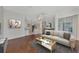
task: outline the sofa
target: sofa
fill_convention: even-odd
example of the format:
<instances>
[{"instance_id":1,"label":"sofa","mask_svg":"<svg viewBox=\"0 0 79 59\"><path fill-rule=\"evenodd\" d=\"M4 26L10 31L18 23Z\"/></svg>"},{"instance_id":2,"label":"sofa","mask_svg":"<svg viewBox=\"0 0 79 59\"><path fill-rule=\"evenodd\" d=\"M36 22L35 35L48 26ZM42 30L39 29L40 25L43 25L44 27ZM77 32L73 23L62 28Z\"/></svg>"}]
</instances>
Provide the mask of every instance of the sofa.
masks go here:
<instances>
[{"instance_id":1,"label":"sofa","mask_svg":"<svg viewBox=\"0 0 79 59\"><path fill-rule=\"evenodd\" d=\"M65 31L54 31L49 30L45 31L45 33L50 32L50 35L44 34L46 35L42 35L48 37L48 38L52 38L58 42L56 43L59 43L66 46L73 48L71 49L75 48L75 46L76 42L74 41L76 41L74 36L70 33Z\"/></svg>"}]
</instances>

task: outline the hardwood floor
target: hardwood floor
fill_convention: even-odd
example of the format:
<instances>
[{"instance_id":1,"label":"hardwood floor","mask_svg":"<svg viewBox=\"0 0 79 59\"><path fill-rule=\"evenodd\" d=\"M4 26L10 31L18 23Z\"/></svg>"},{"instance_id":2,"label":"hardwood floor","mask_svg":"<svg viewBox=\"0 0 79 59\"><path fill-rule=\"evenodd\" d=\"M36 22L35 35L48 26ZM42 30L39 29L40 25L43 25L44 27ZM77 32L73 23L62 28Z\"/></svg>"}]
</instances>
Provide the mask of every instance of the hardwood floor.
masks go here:
<instances>
[{"instance_id":1,"label":"hardwood floor","mask_svg":"<svg viewBox=\"0 0 79 59\"><path fill-rule=\"evenodd\" d=\"M8 53L50 53L50 51L45 48L41 46L36 44L35 41L36 43L35 38L39 36L40 35L29 35L31 36L27 36L19 38L13 39L8 41L8 45L6 51ZM71 49L63 45L59 44L57 44L56 50L52 52L57 53L72 53ZM79 45L77 43L77 48L79 48ZM75 52L75 51L74 50L74 52Z\"/></svg>"},{"instance_id":2,"label":"hardwood floor","mask_svg":"<svg viewBox=\"0 0 79 59\"><path fill-rule=\"evenodd\" d=\"M32 42L35 38L39 36L40 35L29 35L31 36L27 36L19 38L13 39L8 41L8 45L6 51L8 53L36 53L38 49L39 48L33 48L32 46Z\"/></svg>"}]
</instances>

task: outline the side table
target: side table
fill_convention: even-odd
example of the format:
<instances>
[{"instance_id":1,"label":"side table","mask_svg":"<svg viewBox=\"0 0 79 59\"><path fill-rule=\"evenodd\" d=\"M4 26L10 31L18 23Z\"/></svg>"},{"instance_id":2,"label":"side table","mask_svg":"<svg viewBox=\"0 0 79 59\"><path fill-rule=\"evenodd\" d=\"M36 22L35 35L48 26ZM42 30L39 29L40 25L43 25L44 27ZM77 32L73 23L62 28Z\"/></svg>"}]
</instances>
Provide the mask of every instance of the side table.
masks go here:
<instances>
[{"instance_id":1,"label":"side table","mask_svg":"<svg viewBox=\"0 0 79 59\"><path fill-rule=\"evenodd\" d=\"M76 40L71 40L70 42L70 46L73 53L74 48L75 50L76 44Z\"/></svg>"}]
</instances>

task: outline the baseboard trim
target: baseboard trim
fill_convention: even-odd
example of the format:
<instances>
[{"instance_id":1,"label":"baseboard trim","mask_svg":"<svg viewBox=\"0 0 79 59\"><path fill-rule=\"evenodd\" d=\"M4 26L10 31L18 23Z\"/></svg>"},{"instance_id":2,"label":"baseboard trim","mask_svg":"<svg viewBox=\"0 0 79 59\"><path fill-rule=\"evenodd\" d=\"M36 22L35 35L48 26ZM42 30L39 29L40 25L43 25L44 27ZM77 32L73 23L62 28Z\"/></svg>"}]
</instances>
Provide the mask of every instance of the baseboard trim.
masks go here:
<instances>
[{"instance_id":1,"label":"baseboard trim","mask_svg":"<svg viewBox=\"0 0 79 59\"><path fill-rule=\"evenodd\" d=\"M33 35L39 35L37 34L32 34L24 36L23 36L12 38L8 38L8 40L18 39L22 38Z\"/></svg>"}]
</instances>

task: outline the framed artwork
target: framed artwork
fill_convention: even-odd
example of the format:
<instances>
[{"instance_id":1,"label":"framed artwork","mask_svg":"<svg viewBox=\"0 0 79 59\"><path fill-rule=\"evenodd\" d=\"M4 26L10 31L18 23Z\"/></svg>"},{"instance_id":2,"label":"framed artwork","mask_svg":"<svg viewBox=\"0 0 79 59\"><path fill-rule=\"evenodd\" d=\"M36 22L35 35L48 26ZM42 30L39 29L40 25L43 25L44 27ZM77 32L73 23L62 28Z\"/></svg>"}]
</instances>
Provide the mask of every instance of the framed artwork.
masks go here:
<instances>
[{"instance_id":1,"label":"framed artwork","mask_svg":"<svg viewBox=\"0 0 79 59\"><path fill-rule=\"evenodd\" d=\"M21 28L21 21L20 20L10 19L9 22L9 28Z\"/></svg>"}]
</instances>

